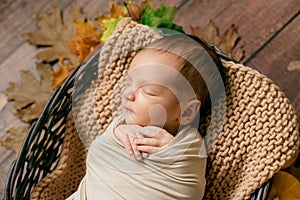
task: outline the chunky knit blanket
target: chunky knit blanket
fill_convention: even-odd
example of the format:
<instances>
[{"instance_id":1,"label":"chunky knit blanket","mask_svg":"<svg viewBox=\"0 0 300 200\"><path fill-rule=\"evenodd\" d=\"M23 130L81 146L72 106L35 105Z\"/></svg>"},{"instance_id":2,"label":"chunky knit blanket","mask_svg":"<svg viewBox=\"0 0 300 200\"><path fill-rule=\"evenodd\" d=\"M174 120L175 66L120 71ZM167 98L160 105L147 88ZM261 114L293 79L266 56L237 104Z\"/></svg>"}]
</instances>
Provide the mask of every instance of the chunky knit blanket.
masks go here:
<instances>
[{"instance_id":1,"label":"chunky knit blanket","mask_svg":"<svg viewBox=\"0 0 300 200\"><path fill-rule=\"evenodd\" d=\"M208 162L206 175L207 185L204 199L247 199L259 187L281 169L281 168L296 151L299 145L299 130L294 110L289 101L277 86L269 79L253 69L231 62L223 61L226 77L226 99L227 109L225 115L225 125L221 128L220 133L213 144L212 148L208 153ZM38 183L32 194L31 199L63 199L72 194L77 188L85 172L85 163L86 149L98 134L102 133L115 116L119 114L120 96L123 83L122 78L126 72L130 62L138 50L162 37L150 28L132 21L128 17L121 21L113 34L102 47L99 55L98 77L79 99L80 100L69 119L62 149L61 159L56 169ZM218 119L211 118L211 123Z\"/></svg>"}]
</instances>

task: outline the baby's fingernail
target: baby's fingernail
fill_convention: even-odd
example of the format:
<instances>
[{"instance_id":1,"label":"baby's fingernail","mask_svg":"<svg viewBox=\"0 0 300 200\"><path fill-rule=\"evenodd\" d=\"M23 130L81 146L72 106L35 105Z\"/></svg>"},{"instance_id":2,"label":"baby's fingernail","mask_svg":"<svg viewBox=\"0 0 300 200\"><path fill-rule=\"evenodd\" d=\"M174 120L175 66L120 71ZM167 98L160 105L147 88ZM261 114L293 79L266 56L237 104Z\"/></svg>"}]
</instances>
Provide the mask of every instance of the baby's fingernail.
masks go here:
<instances>
[{"instance_id":1,"label":"baby's fingernail","mask_svg":"<svg viewBox=\"0 0 300 200\"><path fill-rule=\"evenodd\" d=\"M142 159L141 155L136 155L137 160L141 160Z\"/></svg>"}]
</instances>

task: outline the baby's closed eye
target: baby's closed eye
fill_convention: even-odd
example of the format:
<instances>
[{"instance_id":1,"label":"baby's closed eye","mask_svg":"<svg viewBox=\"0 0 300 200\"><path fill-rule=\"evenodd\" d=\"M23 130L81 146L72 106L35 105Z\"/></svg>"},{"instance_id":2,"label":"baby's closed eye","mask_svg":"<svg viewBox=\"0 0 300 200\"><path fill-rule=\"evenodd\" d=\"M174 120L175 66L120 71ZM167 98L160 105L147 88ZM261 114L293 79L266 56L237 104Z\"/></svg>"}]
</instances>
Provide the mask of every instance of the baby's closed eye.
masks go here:
<instances>
[{"instance_id":1,"label":"baby's closed eye","mask_svg":"<svg viewBox=\"0 0 300 200\"><path fill-rule=\"evenodd\" d=\"M158 96L159 93L153 89L149 87L145 86L143 87L141 87L142 92L146 94L146 95L153 96Z\"/></svg>"},{"instance_id":2,"label":"baby's closed eye","mask_svg":"<svg viewBox=\"0 0 300 200\"><path fill-rule=\"evenodd\" d=\"M165 88L162 86L158 84L146 84L140 87L143 93L144 93L150 96L161 96L164 92Z\"/></svg>"}]
</instances>

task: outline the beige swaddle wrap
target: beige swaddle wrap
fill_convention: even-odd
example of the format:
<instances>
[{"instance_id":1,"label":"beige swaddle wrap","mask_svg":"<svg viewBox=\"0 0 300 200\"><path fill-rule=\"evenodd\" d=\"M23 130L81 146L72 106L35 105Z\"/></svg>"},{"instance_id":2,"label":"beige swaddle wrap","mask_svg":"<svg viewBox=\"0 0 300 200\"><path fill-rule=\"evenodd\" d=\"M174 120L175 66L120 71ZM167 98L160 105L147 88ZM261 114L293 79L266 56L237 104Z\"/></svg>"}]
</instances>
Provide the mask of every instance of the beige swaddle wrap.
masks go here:
<instances>
[{"instance_id":1,"label":"beige swaddle wrap","mask_svg":"<svg viewBox=\"0 0 300 200\"><path fill-rule=\"evenodd\" d=\"M87 169L85 177L82 180L78 189L68 200L75 199L86 199L90 200L95 199L143 199L151 197L151 199L195 199L199 200L203 197L205 188L205 177L206 155L203 140L196 130L188 126L183 128L174 138L171 142L161 150L152 154L140 161L131 158L115 137L113 131L116 126L122 122L122 115L113 121L104 133L96 138L93 142L89 150L87 160Z\"/></svg>"}]
</instances>

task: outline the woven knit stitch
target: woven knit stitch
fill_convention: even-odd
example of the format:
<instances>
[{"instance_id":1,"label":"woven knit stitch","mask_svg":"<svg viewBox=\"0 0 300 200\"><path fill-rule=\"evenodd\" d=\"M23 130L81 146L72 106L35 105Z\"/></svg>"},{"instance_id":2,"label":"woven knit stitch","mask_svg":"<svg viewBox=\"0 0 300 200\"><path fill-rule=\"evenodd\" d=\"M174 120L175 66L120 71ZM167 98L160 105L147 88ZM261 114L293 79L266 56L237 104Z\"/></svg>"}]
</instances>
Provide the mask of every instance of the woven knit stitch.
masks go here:
<instances>
[{"instance_id":1,"label":"woven knit stitch","mask_svg":"<svg viewBox=\"0 0 300 200\"><path fill-rule=\"evenodd\" d=\"M223 62L227 78L226 86L227 106L225 125L214 147L209 155L209 160L207 168L207 183L205 199L248 199L255 189L259 187L274 175L295 152L299 144L299 137L298 126L295 113L292 106L286 97L272 81L263 75L252 69L232 62Z\"/></svg>"}]
</instances>

